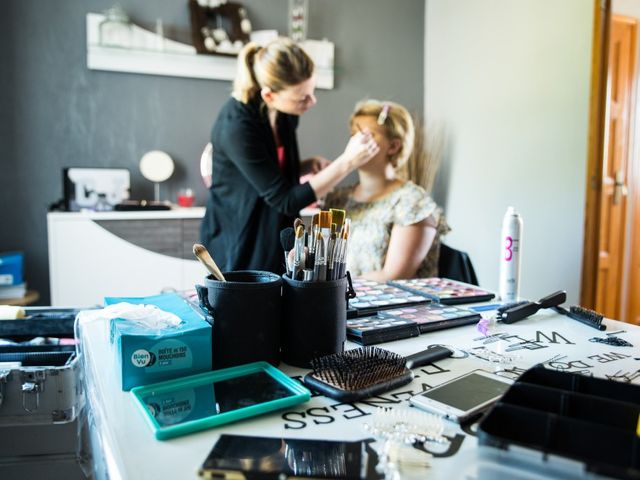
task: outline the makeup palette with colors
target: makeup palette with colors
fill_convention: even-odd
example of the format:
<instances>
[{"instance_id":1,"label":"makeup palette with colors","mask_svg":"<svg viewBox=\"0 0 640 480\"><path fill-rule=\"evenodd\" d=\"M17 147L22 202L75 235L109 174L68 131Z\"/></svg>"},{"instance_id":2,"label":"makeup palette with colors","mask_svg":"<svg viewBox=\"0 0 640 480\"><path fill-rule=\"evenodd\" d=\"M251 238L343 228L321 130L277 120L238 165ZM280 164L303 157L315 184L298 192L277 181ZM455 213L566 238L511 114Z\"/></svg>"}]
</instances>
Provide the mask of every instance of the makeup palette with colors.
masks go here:
<instances>
[{"instance_id":1,"label":"makeup palette with colors","mask_svg":"<svg viewBox=\"0 0 640 480\"><path fill-rule=\"evenodd\" d=\"M361 345L365 346L388 342L418 336L420 333L418 325L415 321L409 319L389 318L382 317L378 315L354 318L347 320L347 338L352 341Z\"/></svg>"},{"instance_id":2,"label":"makeup palette with colors","mask_svg":"<svg viewBox=\"0 0 640 480\"><path fill-rule=\"evenodd\" d=\"M356 297L349 301L349 306L347 314L348 318L370 315L380 310L405 306L429 303L430 299L424 295L403 289L393 285L357 278L353 280L353 287L356 293Z\"/></svg>"},{"instance_id":3,"label":"makeup palette with colors","mask_svg":"<svg viewBox=\"0 0 640 480\"><path fill-rule=\"evenodd\" d=\"M475 311L465 308L435 303L428 304L382 311L378 312L377 316L383 318L394 321L412 321L418 324L420 333L424 333L439 330L472 324L475 323L481 319L481 315Z\"/></svg>"},{"instance_id":4,"label":"makeup palette with colors","mask_svg":"<svg viewBox=\"0 0 640 480\"><path fill-rule=\"evenodd\" d=\"M444 278L433 277L431 278L424 278L401 280L396 280L388 282L391 285L431 298L433 301L448 305L488 301L495 297L493 293L479 288L473 285Z\"/></svg>"}]
</instances>

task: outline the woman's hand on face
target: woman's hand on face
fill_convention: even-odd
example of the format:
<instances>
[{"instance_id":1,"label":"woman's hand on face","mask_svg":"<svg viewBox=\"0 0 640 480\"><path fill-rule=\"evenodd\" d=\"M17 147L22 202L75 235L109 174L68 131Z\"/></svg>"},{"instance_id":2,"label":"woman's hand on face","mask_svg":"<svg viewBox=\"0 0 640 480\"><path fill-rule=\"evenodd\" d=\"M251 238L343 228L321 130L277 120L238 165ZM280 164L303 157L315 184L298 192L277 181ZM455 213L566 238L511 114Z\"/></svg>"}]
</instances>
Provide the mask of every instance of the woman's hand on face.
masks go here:
<instances>
[{"instance_id":1,"label":"woman's hand on face","mask_svg":"<svg viewBox=\"0 0 640 480\"><path fill-rule=\"evenodd\" d=\"M366 163L377 154L380 150L378 145L368 131L356 132L350 139L345 149L344 154L347 158L353 162L353 168L358 168Z\"/></svg>"},{"instance_id":2,"label":"woman's hand on face","mask_svg":"<svg viewBox=\"0 0 640 480\"><path fill-rule=\"evenodd\" d=\"M311 174L315 174L328 166L331 162L326 158L319 156L314 156L301 161L301 175Z\"/></svg>"}]
</instances>

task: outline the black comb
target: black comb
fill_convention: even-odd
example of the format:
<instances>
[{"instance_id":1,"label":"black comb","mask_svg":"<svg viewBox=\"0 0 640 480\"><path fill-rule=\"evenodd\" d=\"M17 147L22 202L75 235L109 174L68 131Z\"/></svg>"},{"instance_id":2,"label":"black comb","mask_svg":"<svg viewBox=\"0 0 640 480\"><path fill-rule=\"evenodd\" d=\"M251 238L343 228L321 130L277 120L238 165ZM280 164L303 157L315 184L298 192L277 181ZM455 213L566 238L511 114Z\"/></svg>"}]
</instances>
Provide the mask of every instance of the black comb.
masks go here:
<instances>
[{"instance_id":1,"label":"black comb","mask_svg":"<svg viewBox=\"0 0 640 480\"><path fill-rule=\"evenodd\" d=\"M600 331L606 330L606 325L601 324L604 316L595 311L578 306L571 306L568 311L562 307L558 306L553 308L558 312L575 320L579 321Z\"/></svg>"},{"instance_id":2,"label":"black comb","mask_svg":"<svg viewBox=\"0 0 640 480\"><path fill-rule=\"evenodd\" d=\"M521 305L509 308L503 311L499 311L496 316L497 320L509 324L522 320L536 313L543 308L549 308L558 306L566 301L566 291L557 291L541 299L537 302L528 302Z\"/></svg>"},{"instance_id":3,"label":"black comb","mask_svg":"<svg viewBox=\"0 0 640 480\"><path fill-rule=\"evenodd\" d=\"M411 382L413 378L413 374L410 369L424 365L452 355L452 351L439 345L435 345L427 349L407 357L376 347L367 347L349 350L341 354L335 354L316 358L311 361L312 371L304 377L303 382L309 387L328 397L345 402L350 402L373 396L396 388Z\"/></svg>"}]
</instances>

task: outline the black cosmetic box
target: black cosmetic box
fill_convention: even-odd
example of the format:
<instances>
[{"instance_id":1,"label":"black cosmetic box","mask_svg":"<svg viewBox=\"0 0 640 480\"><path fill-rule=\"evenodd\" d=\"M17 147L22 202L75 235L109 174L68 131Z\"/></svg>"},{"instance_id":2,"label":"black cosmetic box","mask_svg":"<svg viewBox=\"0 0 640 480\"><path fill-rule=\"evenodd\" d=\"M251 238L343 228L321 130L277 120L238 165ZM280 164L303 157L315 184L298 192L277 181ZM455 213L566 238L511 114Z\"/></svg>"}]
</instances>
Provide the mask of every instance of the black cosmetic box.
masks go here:
<instances>
[{"instance_id":1,"label":"black cosmetic box","mask_svg":"<svg viewBox=\"0 0 640 480\"><path fill-rule=\"evenodd\" d=\"M531 478L518 472L535 472L547 478L594 478L609 477L625 479L640 479L640 385L636 385L552 370L537 365L524 373L511 387L480 423L478 429L480 452L478 478Z\"/></svg>"}]
</instances>

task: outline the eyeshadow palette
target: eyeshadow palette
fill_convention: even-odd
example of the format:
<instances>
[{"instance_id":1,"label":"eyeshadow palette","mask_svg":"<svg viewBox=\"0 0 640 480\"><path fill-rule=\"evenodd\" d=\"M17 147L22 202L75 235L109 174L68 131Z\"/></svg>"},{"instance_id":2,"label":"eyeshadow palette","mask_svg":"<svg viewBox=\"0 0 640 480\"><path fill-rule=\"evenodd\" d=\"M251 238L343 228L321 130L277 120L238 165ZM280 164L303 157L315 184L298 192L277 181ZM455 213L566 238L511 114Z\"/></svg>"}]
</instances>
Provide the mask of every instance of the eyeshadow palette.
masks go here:
<instances>
[{"instance_id":1,"label":"eyeshadow palette","mask_svg":"<svg viewBox=\"0 0 640 480\"><path fill-rule=\"evenodd\" d=\"M449 305L487 301L494 298L494 294L490 292L473 285L444 278L432 277L434 278L427 278L400 280L396 280L388 282L391 285L430 298L435 302L443 304Z\"/></svg>"},{"instance_id":2,"label":"eyeshadow palette","mask_svg":"<svg viewBox=\"0 0 640 480\"><path fill-rule=\"evenodd\" d=\"M386 318L378 316L369 316L350 319L347 320L347 338L352 341L361 345L365 346L418 336L420 333L418 325L415 321L401 318Z\"/></svg>"},{"instance_id":3,"label":"eyeshadow palette","mask_svg":"<svg viewBox=\"0 0 640 480\"><path fill-rule=\"evenodd\" d=\"M399 321L403 320L415 322L418 326L420 333L423 333L466 325L475 323L481 319L481 314L466 308L435 303L410 307L405 307L378 312L377 316L388 320Z\"/></svg>"},{"instance_id":4,"label":"eyeshadow palette","mask_svg":"<svg viewBox=\"0 0 640 480\"><path fill-rule=\"evenodd\" d=\"M371 315L381 310L403 306L407 306L428 303L431 299L422 294L417 293L388 284L357 278L353 280L353 287L356 293L356 297L350 300L348 305L347 318L351 318Z\"/></svg>"}]
</instances>

